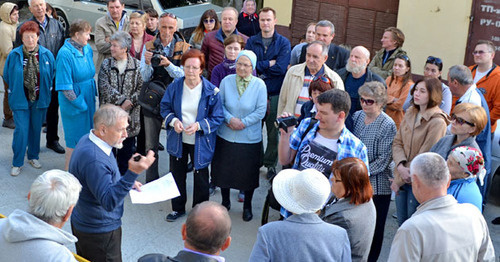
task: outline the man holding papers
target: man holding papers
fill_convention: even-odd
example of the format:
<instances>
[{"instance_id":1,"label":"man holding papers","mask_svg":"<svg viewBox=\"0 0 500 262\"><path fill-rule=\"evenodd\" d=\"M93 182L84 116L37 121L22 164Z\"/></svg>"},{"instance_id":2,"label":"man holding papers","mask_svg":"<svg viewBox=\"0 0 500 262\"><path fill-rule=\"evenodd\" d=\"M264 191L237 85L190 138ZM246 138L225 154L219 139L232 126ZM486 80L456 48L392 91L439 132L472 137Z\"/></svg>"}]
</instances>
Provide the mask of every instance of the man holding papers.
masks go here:
<instances>
[{"instance_id":1,"label":"man holding papers","mask_svg":"<svg viewBox=\"0 0 500 262\"><path fill-rule=\"evenodd\" d=\"M112 105L104 105L94 115L94 128L89 134L82 137L76 146L69 164L69 172L77 178L82 185L80 197L71 217L71 224L73 233L78 239L76 249L78 254L92 261L121 261L121 218L123 214L123 208L124 198L132 188L139 189L141 184L135 181L139 174L148 168L155 160L153 151L149 151L146 157L137 154L129 160L129 170L121 177L116 160L111 148L121 148L123 140L127 137L128 113L119 107Z\"/></svg>"}]
</instances>

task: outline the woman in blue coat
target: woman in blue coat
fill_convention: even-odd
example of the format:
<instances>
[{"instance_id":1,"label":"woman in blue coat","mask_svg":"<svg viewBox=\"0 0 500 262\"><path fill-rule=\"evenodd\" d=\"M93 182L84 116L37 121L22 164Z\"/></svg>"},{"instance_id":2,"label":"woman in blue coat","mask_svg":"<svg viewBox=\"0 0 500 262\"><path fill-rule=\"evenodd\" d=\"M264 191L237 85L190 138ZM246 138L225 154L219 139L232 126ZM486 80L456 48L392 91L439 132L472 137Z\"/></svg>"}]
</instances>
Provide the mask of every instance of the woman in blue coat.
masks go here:
<instances>
[{"instance_id":1,"label":"woman in blue coat","mask_svg":"<svg viewBox=\"0 0 500 262\"><path fill-rule=\"evenodd\" d=\"M262 120L266 112L267 104L267 91L265 83L262 79L252 76L252 71L256 66L256 56L252 51L242 50L236 60L236 74L230 75L224 78L220 85L225 124L218 129L217 144L212 165L212 177L215 185L221 187L222 203L229 211L230 207L230 188L244 190L243 221L250 221L253 216L251 203L254 191L259 185L259 170L262 163Z\"/></svg>"},{"instance_id":2,"label":"woman in blue coat","mask_svg":"<svg viewBox=\"0 0 500 262\"><path fill-rule=\"evenodd\" d=\"M20 35L23 44L11 51L7 59L4 69L4 80L8 88L8 100L13 113L15 125L12 147L14 155L12 164L11 175L18 176L24 163L24 157L28 148L27 152L28 162L35 168L41 168L39 161L41 127L51 98L50 93L53 81L55 69L55 62L52 53L47 49L37 44L40 33L38 24L32 21L28 21L23 24L20 29Z\"/></svg>"},{"instance_id":3,"label":"woman in blue coat","mask_svg":"<svg viewBox=\"0 0 500 262\"><path fill-rule=\"evenodd\" d=\"M215 147L216 131L224 119L222 107L218 93L218 89L201 75L205 66L205 61L203 53L196 49L191 49L182 56L181 63L183 67L185 76L177 79L168 86L160 104L161 113L167 127L167 150L170 155L170 169L179 190L180 196L172 199L172 211L167 217L167 221L172 222L185 214L185 205L187 200L186 185L186 178L188 158L192 160L194 167L193 207L197 204L209 200L209 175L208 166L211 162Z\"/></svg>"},{"instance_id":4,"label":"woman in blue coat","mask_svg":"<svg viewBox=\"0 0 500 262\"><path fill-rule=\"evenodd\" d=\"M73 149L82 136L88 133L93 127L93 116L95 109L96 84L94 79L95 71L93 60L93 50L87 42L90 38L91 27L89 23L81 19L76 19L70 26L70 39L67 39L59 51L56 62L56 91L59 91L59 101L66 145L66 154L65 169L67 170Z\"/></svg>"}]
</instances>

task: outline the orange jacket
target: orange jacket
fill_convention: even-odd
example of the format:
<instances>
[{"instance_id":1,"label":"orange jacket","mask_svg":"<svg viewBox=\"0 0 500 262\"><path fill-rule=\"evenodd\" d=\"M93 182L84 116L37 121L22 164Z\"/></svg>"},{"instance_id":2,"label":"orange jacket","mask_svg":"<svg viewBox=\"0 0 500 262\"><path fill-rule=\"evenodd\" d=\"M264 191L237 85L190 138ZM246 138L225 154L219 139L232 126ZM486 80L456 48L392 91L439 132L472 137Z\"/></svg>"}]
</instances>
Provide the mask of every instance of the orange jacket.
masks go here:
<instances>
[{"instance_id":1,"label":"orange jacket","mask_svg":"<svg viewBox=\"0 0 500 262\"><path fill-rule=\"evenodd\" d=\"M485 90L484 96L487 102L490 112L491 128L491 132L494 132L496 127L496 122L500 117L500 67L494 64L491 70L482 78L476 83L477 88L480 88ZM474 65L469 67L471 69L473 77L475 77L477 65Z\"/></svg>"}]
</instances>

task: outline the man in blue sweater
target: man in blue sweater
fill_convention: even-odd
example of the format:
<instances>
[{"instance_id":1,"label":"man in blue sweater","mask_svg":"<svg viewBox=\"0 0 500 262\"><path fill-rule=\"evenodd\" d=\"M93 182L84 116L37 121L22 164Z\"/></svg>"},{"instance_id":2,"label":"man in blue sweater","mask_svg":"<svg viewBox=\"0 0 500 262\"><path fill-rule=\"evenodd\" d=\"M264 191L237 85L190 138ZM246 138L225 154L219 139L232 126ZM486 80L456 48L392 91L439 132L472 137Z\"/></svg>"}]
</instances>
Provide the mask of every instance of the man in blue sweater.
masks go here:
<instances>
[{"instance_id":1,"label":"man in blue sweater","mask_svg":"<svg viewBox=\"0 0 500 262\"><path fill-rule=\"evenodd\" d=\"M92 261L122 261L121 254L121 218L123 214L124 198L132 188L140 190L141 183L135 181L139 174L148 168L155 160L153 151L149 151L146 157L136 158L140 154L135 154L129 161L129 168L123 176L120 175L116 159L112 152L112 148L121 148L124 140L127 136L126 129L128 125L128 113L119 107L112 105L104 105L94 114L94 129L87 135L81 138L74 150L69 166L69 172L77 178L82 185L82 189L79 200L74 209L71 219L72 232L78 239L76 249L78 254Z\"/></svg>"},{"instance_id":2,"label":"man in blue sweater","mask_svg":"<svg viewBox=\"0 0 500 262\"><path fill-rule=\"evenodd\" d=\"M267 87L269 106L269 111L265 119L267 134L267 146L264 156L263 163L268 169L268 178L276 175L275 167L277 163L278 149L278 130L274 124L277 117L277 111L279 96L282 84L285 77L290 57L291 48L289 40L276 32L275 27L277 22L276 17L276 13L274 9L267 7L263 7L259 12L259 21L261 32L249 38L246 45L246 50L252 50L257 56L257 64L256 68L258 76L263 79Z\"/></svg>"}]
</instances>

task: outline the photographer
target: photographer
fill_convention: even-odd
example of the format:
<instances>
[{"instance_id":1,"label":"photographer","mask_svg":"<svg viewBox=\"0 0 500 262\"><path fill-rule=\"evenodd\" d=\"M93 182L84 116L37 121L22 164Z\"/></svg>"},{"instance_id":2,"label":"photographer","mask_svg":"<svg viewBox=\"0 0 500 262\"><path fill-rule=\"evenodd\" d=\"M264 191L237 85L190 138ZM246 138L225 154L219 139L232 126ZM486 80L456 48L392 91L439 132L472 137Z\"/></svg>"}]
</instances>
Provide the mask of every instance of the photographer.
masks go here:
<instances>
[{"instance_id":1,"label":"photographer","mask_svg":"<svg viewBox=\"0 0 500 262\"><path fill-rule=\"evenodd\" d=\"M331 166L335 160L340 160L347 157L356 157L362 159L368 167L367 149L364 144L349 131L344 125L345 120L348 114L350 107L350 98L346 91L336 89L331 89L318 96L317 113L315 117L318 121L315 123L311 124L311 118L307 118L302 121L298 127L294 129L295 126L288 126L286 131L280 127L280 138L278 150L279 161L283 165L293 164L291 168L301 170L309 168L313 168L321 172L328 178L330 175ZM280 118L290 117L292 114L284 112Z\"/></svg>"},{"instance_id":2,"label":"photographer","mask_svg":"<svg viewBox=\"0 0 500 262\"><path fill-rule=\"evenodd\" d=\"M177 30L177 23L176 16L170 13L165 13L160 16L159 23L159 33L154 39L146 43L142 52L140 68L142 78L146 82L142 88L139 100L144 118L145 148L146 152L152 149L157 155L159 140L159 136L163 119L160 114L159 104L167 86L176 79L184 76L184 72L180 67L180 63L183 53L189 49L189 45ZM158 167L158 156L155 162L147 171L146 176L146 183L159 178Z\"/></svg>"}]
</instances>

